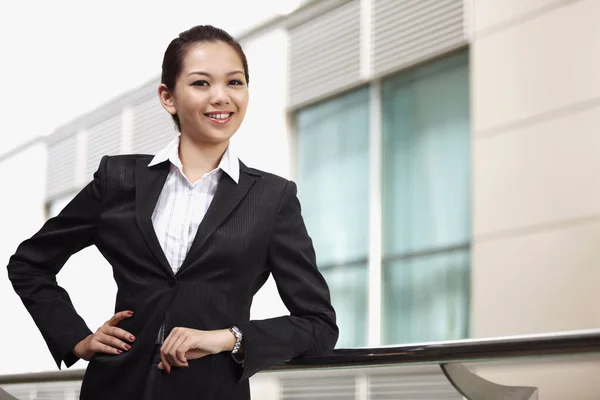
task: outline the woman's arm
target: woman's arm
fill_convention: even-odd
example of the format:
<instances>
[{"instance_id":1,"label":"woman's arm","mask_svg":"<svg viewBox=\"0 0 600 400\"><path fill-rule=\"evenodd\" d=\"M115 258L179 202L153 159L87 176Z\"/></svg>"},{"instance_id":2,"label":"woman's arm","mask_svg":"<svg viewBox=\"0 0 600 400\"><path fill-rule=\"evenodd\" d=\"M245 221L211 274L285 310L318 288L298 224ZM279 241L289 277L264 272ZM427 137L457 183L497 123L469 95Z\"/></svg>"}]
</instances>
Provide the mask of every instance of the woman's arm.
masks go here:
<instances>
[{"instance_id":1,"label":"woman's arm","mask_svg":"<svg viewBox=\"0 0 600 400\"><path fill-rule=\"evenodd\" d=\"M60 370L62 360L68 368L79 358L72 353L72 348L92 333L83 320L76 312L66 291L57 284L56 276L70 256L93 243L96 233L101 210L106 173L107 156L104 156L91 182L79 192L76 196L56 217L49 219L37 233L20 244L8 264L8 275L16 292L33 318L48 346Z\"/></svg>"},{"instance_id":2,"label":"woman's arm","mask_svg":"<svg viewBox=\"0 0 600 400\"><path fill-rule=\"evenodd\" d=\"M289 316L238 323L243 333L244 357L243 373L239 380L248 378L259 371L287 360L305 355L316 355L325 353L333 349L338 339L338 330L335 312L331 304L329 289L316 264L316 259L312 241L307 232L301 213L301 209L297 194L296 185L290 181L286 185L280 202L276 227L271 241L268 260L281 297L290 312Z\"/></svg>"}]
</instances>

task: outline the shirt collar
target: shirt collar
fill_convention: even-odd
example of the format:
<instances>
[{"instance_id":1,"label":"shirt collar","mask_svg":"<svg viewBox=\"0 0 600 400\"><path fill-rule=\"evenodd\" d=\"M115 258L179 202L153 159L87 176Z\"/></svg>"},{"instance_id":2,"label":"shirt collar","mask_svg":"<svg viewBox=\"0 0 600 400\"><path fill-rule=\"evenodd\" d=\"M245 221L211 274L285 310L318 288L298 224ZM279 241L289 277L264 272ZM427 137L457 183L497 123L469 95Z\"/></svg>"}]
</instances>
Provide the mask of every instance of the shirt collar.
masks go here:
<instances>
[{"instance_id":1,"label":"shirt collar","mask_svg":"<svg viewBox=\"0 0 600 400\"><path fill-rule=\"evenodd\" d=\"M178 135L156 154L148 165L148 168L166 161L169 161L182 172L183 167L179 157L178 152L180 141L180 136ZM237 183L239 182L240 168L239 160L236 155L230 143L223 155L217 168L225 172Z\"/></svg>"}]
</instances>

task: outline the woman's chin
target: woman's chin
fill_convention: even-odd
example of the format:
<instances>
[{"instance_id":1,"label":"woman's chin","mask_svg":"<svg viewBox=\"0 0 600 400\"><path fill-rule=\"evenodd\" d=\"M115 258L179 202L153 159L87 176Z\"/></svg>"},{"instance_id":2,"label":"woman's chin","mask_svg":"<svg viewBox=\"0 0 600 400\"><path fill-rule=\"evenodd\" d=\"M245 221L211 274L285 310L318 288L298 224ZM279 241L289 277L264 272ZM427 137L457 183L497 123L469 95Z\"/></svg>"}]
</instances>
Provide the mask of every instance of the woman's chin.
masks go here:
<instances>
[{"instance_id":1,"label":"woman's chin","mask_svg":"<svg viewBox=\"0 0 600 400\"><path fill-rule=\"evenodd\" d=\"M224 144L228 142L235 132L230 132L222 131L216 132L213 131L209 132L196 133L188 134L194 142L199 142L214 145Z\"/></svg>"}]
</instances>

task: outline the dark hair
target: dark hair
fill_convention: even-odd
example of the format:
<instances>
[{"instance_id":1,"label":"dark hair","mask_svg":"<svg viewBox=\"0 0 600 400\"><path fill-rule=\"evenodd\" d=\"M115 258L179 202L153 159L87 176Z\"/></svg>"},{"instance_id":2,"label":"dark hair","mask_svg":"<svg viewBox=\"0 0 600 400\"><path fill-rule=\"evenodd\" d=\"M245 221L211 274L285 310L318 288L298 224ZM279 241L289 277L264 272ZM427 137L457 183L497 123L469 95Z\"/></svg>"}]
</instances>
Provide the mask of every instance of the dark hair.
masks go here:
<instances>
[{"instance_id":1,"label":"dark hair","mask_svg":"<svg viewBox=\"0 0 600 400\"><path fill-rule=\"evenodd\" d=\"M174 91L176 80L181 71L185 55L191 46L198 43L207 42L222 42L231 46L237 53L242 61L246 82L249 83L249 75L247 61L245 54L241 46L230 34L223 30L210 25L199 25L180 33L178 37L172 40L168 46L164 54L162 66L161 83L165 85L170 91ZM175 123L177 130L181 129L180 122L178 117L175 113L172 117Z\"/></svg>"}]
</instances>

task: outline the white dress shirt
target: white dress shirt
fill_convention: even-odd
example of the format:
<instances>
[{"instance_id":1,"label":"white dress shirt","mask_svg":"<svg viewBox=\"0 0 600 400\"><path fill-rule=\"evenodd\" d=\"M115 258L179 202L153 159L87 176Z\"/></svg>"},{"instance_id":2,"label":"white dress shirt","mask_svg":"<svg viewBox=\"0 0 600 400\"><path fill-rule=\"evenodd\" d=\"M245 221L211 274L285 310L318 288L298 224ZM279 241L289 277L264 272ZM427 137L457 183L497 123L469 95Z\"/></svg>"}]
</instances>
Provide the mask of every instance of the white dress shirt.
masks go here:
<instances>
[{"instance_id":1,"label":"white dress shirt","mask_svg":"<svg viewBox=\"0 0 600 400\"><path fill-rule=\"evenodd\" d=\"M148 167L167 161L171 163L168 175L152 215L152 222L157 236L164 253L174 273L179 270L190 248L200 224L208 209L216 191L219 180L223 172L227 173L237 184L239 180L240 168L239 161L229 146L225 152L217 168L207 173L200 180L191 183L183 173L183 167L178 154L180 140L180 136L177 136L153 158Z\"/></svg>"}]
</instances>

